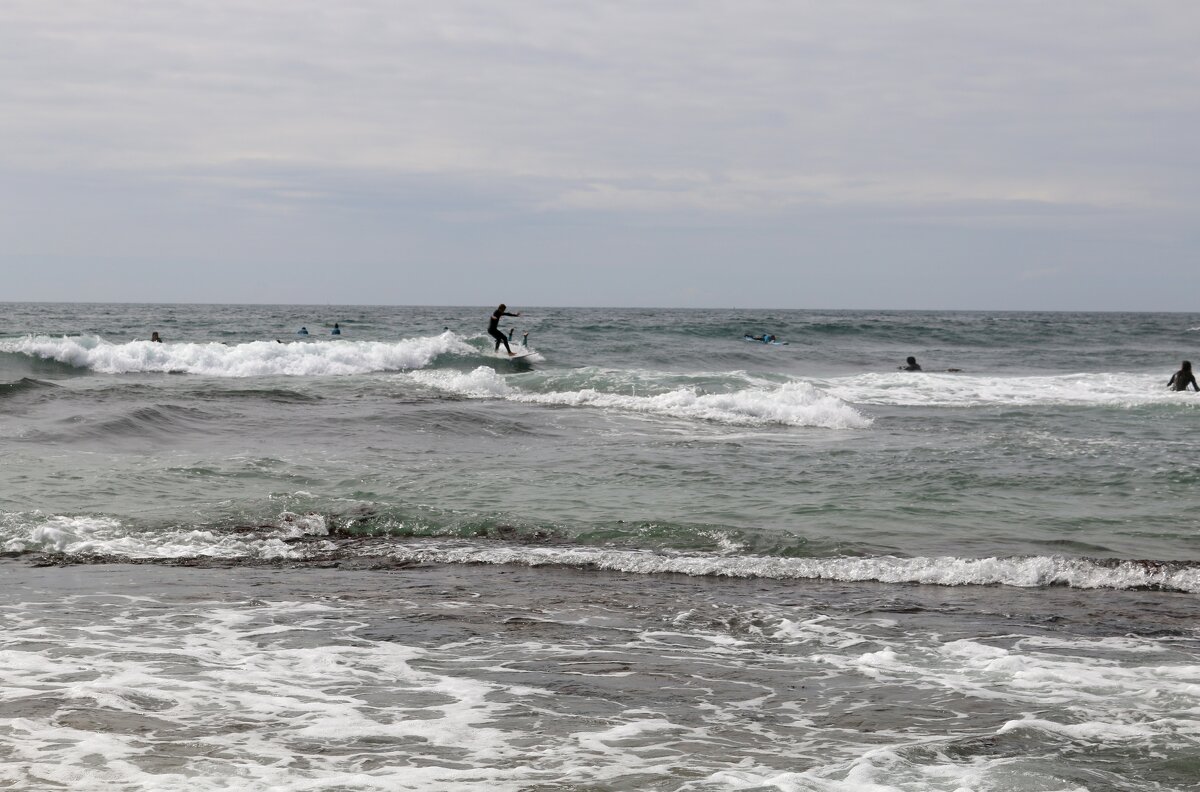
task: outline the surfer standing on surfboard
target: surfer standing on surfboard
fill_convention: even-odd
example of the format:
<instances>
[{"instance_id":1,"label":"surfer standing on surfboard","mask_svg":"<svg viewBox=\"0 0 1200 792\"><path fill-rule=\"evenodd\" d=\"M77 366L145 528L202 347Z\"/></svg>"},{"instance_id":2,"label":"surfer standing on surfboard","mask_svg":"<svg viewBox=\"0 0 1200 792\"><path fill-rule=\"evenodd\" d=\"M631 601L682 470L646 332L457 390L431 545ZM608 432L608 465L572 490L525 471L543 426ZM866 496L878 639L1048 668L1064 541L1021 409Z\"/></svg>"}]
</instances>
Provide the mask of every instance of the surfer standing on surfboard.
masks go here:
<instances>
[{"instance_id":1,"label":"surfer standing on surfboard","mask_svg":"<svg viewBox=\"0 0 1200 792\"><path fill-rule=\"evenodd\" d=\"M509 355L514 355L504 334L499 331L498 327L498 323L503 316L510 316L515 317L520 316L520 312L514 313L510 313L506 311L506 305L501 303L491 316L487 333L496 339L495 349L498 353L499 345L503 343Z\"/></svg>"}]
</instances>

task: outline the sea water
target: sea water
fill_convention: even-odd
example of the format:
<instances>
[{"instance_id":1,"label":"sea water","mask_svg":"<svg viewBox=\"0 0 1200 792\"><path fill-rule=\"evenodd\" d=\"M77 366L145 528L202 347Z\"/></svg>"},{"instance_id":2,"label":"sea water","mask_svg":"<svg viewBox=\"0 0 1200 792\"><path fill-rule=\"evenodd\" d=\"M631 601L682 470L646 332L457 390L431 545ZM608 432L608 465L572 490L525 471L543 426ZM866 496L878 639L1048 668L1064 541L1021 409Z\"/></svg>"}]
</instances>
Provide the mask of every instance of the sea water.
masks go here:
<instances>
[{"instance_id":1,"label":"sea water","mask_svg":"<svg viewBox=\"0 0 1200 792\"><path fill-rule=\"evenodd\" d=\"M1195 461L1200 397L1164 388L1180 361L1200 353L1200 315L1154 314L579 309L512 306L513 346L533 355L509 362L484 331L491 308L3 304L0 321L0 788L384 790L1180 790L1200 787L1200 475ZM788 343L768 346L742 337L767 332ZM911 354L923 372L897 370Z\"/></svg>"}]
</instances>

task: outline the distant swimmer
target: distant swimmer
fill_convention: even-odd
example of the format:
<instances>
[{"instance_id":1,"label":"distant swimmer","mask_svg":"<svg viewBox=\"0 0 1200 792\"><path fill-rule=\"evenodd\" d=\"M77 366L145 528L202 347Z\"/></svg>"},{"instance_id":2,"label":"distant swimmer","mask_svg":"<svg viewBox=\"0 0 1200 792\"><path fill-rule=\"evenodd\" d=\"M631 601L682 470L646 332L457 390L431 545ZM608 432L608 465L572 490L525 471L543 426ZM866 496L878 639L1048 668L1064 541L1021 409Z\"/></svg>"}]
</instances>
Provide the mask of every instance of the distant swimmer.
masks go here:
<instances>
[{"instance_id":1,"label":"distant swimmer","mask_svg":"<svg viewBox=\"0 0 1200 792\"><path fill-rule=\"evenodd\" d=\"M906 358L906 365L898 367L901 371L922 371L921 367L917 362L914 356L910 356Z\"/></svg>"},{"instance_id":2,"label":"distant swimmer","mask_svg":"<svg viewBox=\"0 0 1200 792\"><path fill-rule=\"evenodd\" d=\"M297 332L297 335L302 335L306 336L310 334L306 327L302 326Z\"/></svg>"},{"instance_id":3,"label":"distant swimmer","mask_svg":"<svg viewBox=\"0 0 1200 792\"><path fill-rule=\"evenodd\" d=\"M529 332L524 330L522 340L522 347L528 347L528 338Z\"/></svg>"},{"instance_id":4,"label":"distant swimmer","mask_svg":"<svg viewBox=\"0 0 1200 792\"><path fill-rule=\"evenodd\" d=\"M503 343L509 355L514 355L509 345L508 340L505 336L498 328L498 323L503 316L510 316L515 317L520 316L520 312L514 313L510 313L506 311L507 306L501 303L491 316L487 333L496 339L495 350L497 353L501 343Z\"/></svg>"},{"instance_id":5,"label":"distant swimmer","mask_svg":"<svg viewBox=\"0 0 1200 792\"><path fill-rule=\"evenodd\" d=\"M777 337L772 334L765 334L753 335L747 334L743 336L747 340L758 341L769 344L777 341Z\"/></svg>"},{"instance_id":6,"label":"distant swimmer","mask_svg":"<svg viewBox=\"0 0 1200 792\"><path fill-rule=\"evenodd\" d=\"M330 335L341 335L341 330L339 325L336 321Z\"/></svg>"},{"instance_id":7,"label":"distant swimmer","mask_svg":"<svg viewBox=\"0 0 1200 792\"><path fill-rule=\"evenodd\" d=\"M1186 391L1189 384L1197 391L1200 391L1200 385L1197 385L1197 381L1192 371L1190 361L1183 360L1179 371L1173 374L1168 383L1168 387L1175 391Z\"/></svg>"},{"instance_id":8,"label":"distant swimmer","mask_svg":"<svg viewBox=\"0 0 1200 792\"><path fill-rule=\"evenodd\" d=\"M157 342L162 343L162 339L157 331L152 331L151 342Z\"/></svg>"}]
</instances>

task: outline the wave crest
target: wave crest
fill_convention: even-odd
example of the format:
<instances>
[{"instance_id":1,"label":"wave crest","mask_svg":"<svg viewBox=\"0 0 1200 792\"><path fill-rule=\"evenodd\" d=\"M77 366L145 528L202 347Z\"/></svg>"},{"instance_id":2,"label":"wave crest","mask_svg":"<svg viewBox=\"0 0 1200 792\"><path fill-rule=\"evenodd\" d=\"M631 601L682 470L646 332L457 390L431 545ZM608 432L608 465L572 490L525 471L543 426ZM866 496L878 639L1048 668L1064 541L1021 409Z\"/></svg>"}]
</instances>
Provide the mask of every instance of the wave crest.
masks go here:
<instances>
[{"instance_id":1,"label":"wave crest","mask_svg":"<svg viewBox=\"0 0 1200 792\"><path fill-rule=\"evenodd\" d=\"M1051 556L971 558L874 556L806 558L671 552L582 546L513 544L508 542L349 536L331 533L325 517L315 513L302 515L284 511L268 523L229 530L179 527L163 530L136 530L105 516L54 516L10 514L0 516L0 548L11 554L51 553L79 561L212 559L230 562L255 563L280 560L300 563L370 559L397 563L476 564L579 567L633 574L681 574L696 576L936 585L940 586L995 585L1028 588L1060 586L1076 589L1143 589L1200 594L1200 563Z\"/></svg>"},{"instance_id":2,"label":"wave crest","mask_svg":"<svg viewBox=\"0 0 1200 792\"><path fill-rule=\"evenodd\" d=\"M418 369L430 365L438 356L446 354L477 354L477 350L449 332L437 336L413 338L392 342L340 340L295 342L259 341L238 344L136 341L112 343L96 336L54 338L46 336L32 336L0 342L0 351L63 363L76 368L109 374L140 373L186 373L219 377L286 376L329 376Z\"/></svg>"}]
</instances>

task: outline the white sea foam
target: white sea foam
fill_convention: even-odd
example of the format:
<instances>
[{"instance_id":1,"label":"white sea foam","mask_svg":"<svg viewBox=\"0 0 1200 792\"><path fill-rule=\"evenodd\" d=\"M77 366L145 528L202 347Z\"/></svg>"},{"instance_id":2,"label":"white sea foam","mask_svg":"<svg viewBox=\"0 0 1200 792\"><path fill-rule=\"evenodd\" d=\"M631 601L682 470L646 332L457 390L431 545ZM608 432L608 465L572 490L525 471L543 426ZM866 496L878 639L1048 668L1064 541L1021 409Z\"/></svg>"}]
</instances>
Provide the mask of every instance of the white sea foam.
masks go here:
<instances>
[{"instance_id":1,"label":"white sea foam","mask_svg":"<svg viewBox=\"0 0 1200 792\"><path fill-rule=\"evenodd\" d=\"M517 393L516 389L509 385L505 378L488 366L480 366L469 372L463 372L443 370L425 371L415 371L408 373L406 377L429 387L444 391L475 398L507 398Z\"/></svg>"},{"instance_id":2,"label":"white sea foam","mask_svg":"<svg viewBox=\"0 0 1200 792\"><path fill-rule=\"evenodd\" d=\"M478 354L478 350L447 331L440 335L387 342L339 340L282 343L262 341L228 345L217 343L157 343L146 341L111 343L98 337L64 337L32 336L0 342L0 351L55 361L100 373L175 372L221 377L345 375L387 371L401 371L426 367L441 354Z\"/></svg>"},{"instance_id":3,"label":"white sea foam","mask_svg":"<svg viewBox=\"0 0 1200 792\"><path fill-rule=\"evenodd\" d=\"M21 662L31 651L0 651L5 690L0 701L42 696L51 701L67 696L56 718L36 714L6 720L2 741L8 759L0 769L0 786L24 786L33 780L57 788L128 790L266 789L305 790L320 788L453 790L476 783L488 786L527 773L509 736L488 725L505 707L490 700L505 686L434 671L418 665L429 653L392 642L339 641L339 635L361 626L335 610L318 604L276 603L253 607L204 604L169 611L132 604L110 607L102 629L84 633L68 628L70 646L88 657L85 663L64 655L40 664ZM429 761L398 764L375 757L381 747L409 746ZM43 624L7 622L10 643L45 633ZM182 754L161 755L160 744L184 746ZM304 634L316 629L329 638L314 645ZM439 758L470 756L470 766ZM98 720L76 717L81 711ZM387 708L371 703L387 699Z\"/></svg>"},{"instance_id":4,"label":"white sea foam","mask_svg":"<svg viewBox=\"0 0 1200 792\"><path fill-rule=\"evenodd\" d=\"M1100 564L1084 559L1050 556L978 559L949 557L902 558L890 556L826 558L774 558L758 556L726 557L722 556L672 554L594 548L498 547L479 545L398 544L388 552L392 557L424 562L586 566L600 569L643 574L674 573L698 576L757 577L777 579L823 579L853 582L917 583L933 585L1005 585L1023 587L1062 585L1083 589L1156 587L1200 594L1200 568L1147 565L1130 561L1112 565Z\"/></svg>"},{"instance_id":5,"label":"white sea foam","mask_svg":"<svg viewBox=\"0 0 1200 792\"><path fill-rule=\"evenodd\" d=\"M839 429L858 429L870 426L873 420L839 399L831 396L805 382L790 382L779 385L756 385L727 393L705 393L693 387L676 388L653 395L614 393L592 388L545 392L526 390L511 383L491 368L480 367L468 373L439 370L414 371L405 375L423 384L457 394L475 398L497 398L532 404L566 406L584 406L628 412L741 426L777 425Z\"/></svg>"},{"instance_id":6,"label":"white sea foam","mask_svg":"<svg viewBox=\"0 0 1200 792\"><path fill-rule=\"evenodd\" d=\"M1007 723L997 732L1001 734L1017 730L1031 730L1059 735L1075 741L1106 744L1145 739L1147 731L1144 727L1113 723L1107 723L1091 721L1082 723L1065 724L1034 718L1025 718Z\"/></svg>"},{"instance_id":7,"label":"white sea foam","mask_svg":"<svg viewBox=\"0 0 1200 792\"><path fill-rule=\"evenodd\" d=\"M44 578L0 604L0 706L0 787L116 790L431 790L487 789L496 792L559 788L770 789L798 792L958 792L989 789L1071 790L1056 778L1076 767L1080 749L1101 754L1083 767L1108 773L1113 757L1187 758L1199 737L1200 669L1150 637L1122 636L1126 654L1115 660L1093 639L1056 636L1056 647L984 620L987 636L944 642L922 616L879 619L841 608L822 616L806 606L747 598L645 598L645 587L615 587L586 575L552 597L484 583L473 572L471 586L372 577L330 590L333 571L315 583L306 573L285 582L275 570L227 582L221 575L173 579L157 599L139 580L113 593L55 596ZM1047 755L1055 743L1071 743L1071 755Z\"/></svg>"},{"instance_id":8,"label":"white sea foam","mask_svg":"<svg viewBox=\"0 0 1200 792\"><path fill-rule=\"evenodd\" d=\"M831 762L803 772L782 772L764 767L750 767L719 771L706 778L721 789L754 791L768 789L780 792L913 792L919 791L970 792L979 789L1020 789L1024 787L996 786L996 781L1004 777L1005 760L981 761L965 766L946 761L931 764L906 761L893 747L868 749L856 759ZM1063 788L1052 792L1088 792L1081 788ZM1046 786L1036 786L1037 790L1047 790Z\"/></svg>"},{"instance_id":9,"label":"white sea foam","mask_svg":"<svg viewBox=\"0 0 1200 792\"><path fill-rule=\"evenodd\" d=\"M1130 636L1119 639L1122 658L1109 657L1110 645L1094 639L1065 636L1053 639L1051 646L1039 636L995 636L989 639L925 640L919 633L897 640L895 625L857 619L821 617L805 620L783 619L772 637L797 644L795 656L827 667L832 675L846 673L879 684L914 689L934 709L971 699L989 703L971 706L973 714L981 707L1028 713L992 726L986 735L990 743L1031 732L1040 741L1071 741L1102 751L1118 745L1157 745L1187 751L1200 734L1200 724L1185 713L1196 705L1200 667L1179 663L1160 639ZM781 774L768 768L749 767L721 772L713 777L737 788L768 787L812 791L1033 788L1011 783L1041 774L1036 759L1027 763L1021 754L991 758L986 752L965 763L950 760L943 750L927 750L906 730L885 735L889 745L850 759L834 758L807 771ZM1038 784L1037 789L1072 789Z\"/></svg>"},{"instance_id":10,"label":"white sea foam","mask_svg":"<svg viewBox=\"0 0 1200 792\"><path fill-rule=\"evenodd\" d=\"M1166 378L1140 374L1071 374L1048 376L988 376L929 372L920 374L897 372L893 373L874 373L817 381L821 388L834 396L852 404L943 407L1061 405L1129 407L1148 404L1197 403L1186 395L1165 389Z\"/></svg>"},{"instance_id":11,"label":"white sea foam","mask_svg":"<svg viewBox=\"0 0 1200 792\"><path fill-rule=\"evenodd\" d=\"M287 541L306 536L324 536L329 533L324 518L318 514L299 515L284 511L273 525L257 526L253 531L230 533L184 527L172 529L133 530L111 517L26 514L5 514L0 521L0 547L6 552L51 552L84 557L111 556L135 559L167 559L201 557L236 559L300 559L312 554L313 547L296 548Z\"/></svg>"},{"instance_id":12,"label":"white sea foam","mask_svg":"<svg viewBox=\"0 0 1200 792\"><path fill-rule=\"evenodd\" d=\"M871 556L867 557L804 558L700 554L685 554L584 547L534 547L436 540L381 542L355 546L352 553L426 563L544 565L582 566L631 573L781 579L822 579L854 582L917 583L931 585L1005 585L1019 587L1067 586L1080 589L1156 588L1200 594L1200 567L1132 561L1100 564L1088 559L1056 556L989 558ZM0 514L0 547L7 552L53 552L84 556L110 556L146 559L201 557L250 560L283 559L301 560L337 549L333 542L293 543L296 538L327 536L328 530L323 516L282 513L273 524L232 533L194 528L131 530L110 517Z\"/></svg>"}]
</instances>

